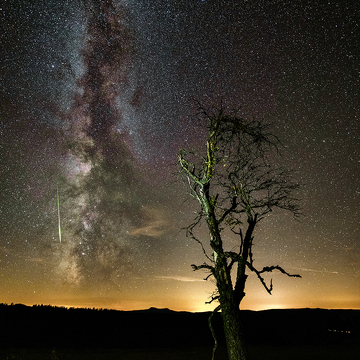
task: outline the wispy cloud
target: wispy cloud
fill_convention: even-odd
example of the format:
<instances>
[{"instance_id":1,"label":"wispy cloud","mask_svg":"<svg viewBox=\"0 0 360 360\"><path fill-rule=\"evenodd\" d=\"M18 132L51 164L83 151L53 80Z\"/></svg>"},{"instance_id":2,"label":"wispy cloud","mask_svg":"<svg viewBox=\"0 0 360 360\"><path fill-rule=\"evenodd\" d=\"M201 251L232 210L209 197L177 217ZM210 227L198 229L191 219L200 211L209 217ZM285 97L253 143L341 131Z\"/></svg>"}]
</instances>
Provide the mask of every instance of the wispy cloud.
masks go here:
<instances>
[{"instance_id":1,"label":"wispy cloud","mask_svg":"<svg viewBox=\"0 0 360 360\"><path fill-rule=\"evenodd\" d=\"M33 262L38 263L47 263L50 261L45 261L44 259L40 258L26 258L25 261Z\"/></svg>"},{"instance_id":2,"label":"wispy cloud","mask_svg":"<svg viewBox=\"0 0 360 360\"><path fill-rule=\"evenodd\" d=\"M320 270L304 268L296 267L292 269L303 271L310 272L322 273L326 273L339 274L339 272L335 271L325 270L327 269Z\"/></svg>"},{"instance_id":3,"label":"wispy cloud","mask_svg":"<svg viewBox=\"0 0 360 360\"><path fill-rule=\"evenodd\" d=\"M155 279L158 280L172 280L186 282L201 282L206 280L195 278L190 277L176 276L155 276Z\"/></svg>"},{"instance_id":4,"label":"wispy cloud","mask_svg":"<svg viewBox=\"0 0 360 360\"><path fill-rule=\"evenodd\" d=\"M145 219L145 225L131 231L131 235L140 236L145 236L156 237L162 235L165 231L166 225L166 221L163 212L157 209L147 207L143 207L143 215Z\"/></svg>"}]
</instances>

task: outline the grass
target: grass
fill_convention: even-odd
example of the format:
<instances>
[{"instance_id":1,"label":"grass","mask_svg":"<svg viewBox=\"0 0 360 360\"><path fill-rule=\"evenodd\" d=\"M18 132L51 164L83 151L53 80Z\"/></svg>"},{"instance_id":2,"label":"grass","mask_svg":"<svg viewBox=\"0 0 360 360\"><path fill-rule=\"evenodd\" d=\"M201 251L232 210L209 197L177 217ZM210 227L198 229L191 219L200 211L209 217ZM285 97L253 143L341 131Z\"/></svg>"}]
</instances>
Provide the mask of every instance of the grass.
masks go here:
<instances>
[{"instance_id":1,"label":"grass","mask_svg":"<svg viewBox=\"0 0 360 360\"><path fill-rule=\"evenodd\" d=\"M0 349L0 360L116 360L211 360L211 347L197 347L195 348L165 348L143 349L45 349ZM327 346L253 346L249 347L250 360L303 360L304 358L308 360L358 360L360 352L360 345L351 345L347 346L335 345ZM219 360L227 360L226 349L220 346L214 359Z\"/></svg>"}]
</instances>

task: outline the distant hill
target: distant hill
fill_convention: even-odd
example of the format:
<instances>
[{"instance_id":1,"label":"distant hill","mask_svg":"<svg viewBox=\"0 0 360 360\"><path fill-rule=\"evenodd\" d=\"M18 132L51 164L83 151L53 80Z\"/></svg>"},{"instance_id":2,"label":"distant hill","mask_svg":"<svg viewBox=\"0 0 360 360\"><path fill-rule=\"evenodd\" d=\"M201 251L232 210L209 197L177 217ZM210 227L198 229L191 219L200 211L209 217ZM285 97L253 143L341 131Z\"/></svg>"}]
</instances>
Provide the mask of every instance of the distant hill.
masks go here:
<instances>
[{"instance_id":1,"label":"distant hill","mask_svg":"<svg viewBox=\"0 0 360 360\"><path fill-rule=\"evenodd\" d=\"M0 347L99 347L122 348L161 347L211 345L213 341L208 325L209 312L200 313L178 312L167 309L161 309L151 308L147 310L131 311L123 311L100 309L81 309L36 305L31 307L20 304L12 305L0 304ZM360 341L360 310L291 309L286 310L242 311L242 320L245 327L245 334L249 343L258 344L310 344L342 342L349 343ZM224 341L221 322L221 315L217 314L214 319L216 330L219 335L220 343Z\"/></svg>"}]
</instances>

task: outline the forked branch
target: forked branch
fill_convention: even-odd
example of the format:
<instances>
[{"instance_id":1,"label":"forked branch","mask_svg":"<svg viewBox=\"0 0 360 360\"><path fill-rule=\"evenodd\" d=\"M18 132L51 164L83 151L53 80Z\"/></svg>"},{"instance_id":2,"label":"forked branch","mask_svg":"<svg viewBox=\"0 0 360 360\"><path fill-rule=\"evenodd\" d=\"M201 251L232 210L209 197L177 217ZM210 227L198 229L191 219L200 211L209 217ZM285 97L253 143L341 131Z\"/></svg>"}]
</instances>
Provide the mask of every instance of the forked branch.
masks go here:
<instances>
[{"instance_id":1,"label":"forked branch","mask_svg":"<svg viewBox=\"0 0 360 360\"><path fill-rule=\"evenodd\" d=\"M245 263L251 271L255 272L263 286L270 295L273 288L272 282L272 278L270 281L270 286L267 285L264 279L261 275L263 273L267 272L271 272L274 270L278 270L282 273L290 277L296 277L301 278L301 275L297 274L290 274L283 269L283 268L278 265L275 266L265 267L260 271L255 268L250 262Z\"/></svg>"}]
</instances>

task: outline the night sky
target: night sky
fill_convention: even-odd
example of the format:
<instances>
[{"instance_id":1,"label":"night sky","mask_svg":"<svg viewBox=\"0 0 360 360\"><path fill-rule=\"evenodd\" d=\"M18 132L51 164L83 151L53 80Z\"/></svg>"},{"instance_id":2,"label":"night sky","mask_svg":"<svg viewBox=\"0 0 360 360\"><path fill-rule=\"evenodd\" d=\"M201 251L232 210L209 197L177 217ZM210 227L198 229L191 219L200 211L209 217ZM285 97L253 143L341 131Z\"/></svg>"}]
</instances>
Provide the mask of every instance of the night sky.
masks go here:
<instances>
[{"instance_id":1,"label":"night sky","mask_svg":"<svg viewBox=\"0 0 360 360\"><path fill-rule=\"evenodd\" d=\"M176 153L181 147L190 148L204 141L204 133L197 123L195 98L206 106L219 106L221 99L227 108L241 108L242 116L266 119L285 146L283 161L296 171L295 176L303 185L299 195L305 216L296 222L290 214L276 212L261 222L255 233L253 252L256 266L281 265L289 272L302 274L301 279L273 273L273 296L268 295L254 274L249 276L242 308L253 309L314 307L360 309L360 102L360 6L356 1L224 0L103 0L5 0L1 9L1 165L0 302L131 310L153 307L192 311L211 311L216 304L206 305L215 285L203 280L207 273L193 272L190 265L204 262L202 248L181 231L195 217L198 206L177 176ZM237 244L237 238L230 236L224 240L230 250ZM201 238L207 241L206 225L201 227ZM59 212L61 228L60 242L58 220Z\"/></svg>"}]
</instances>

